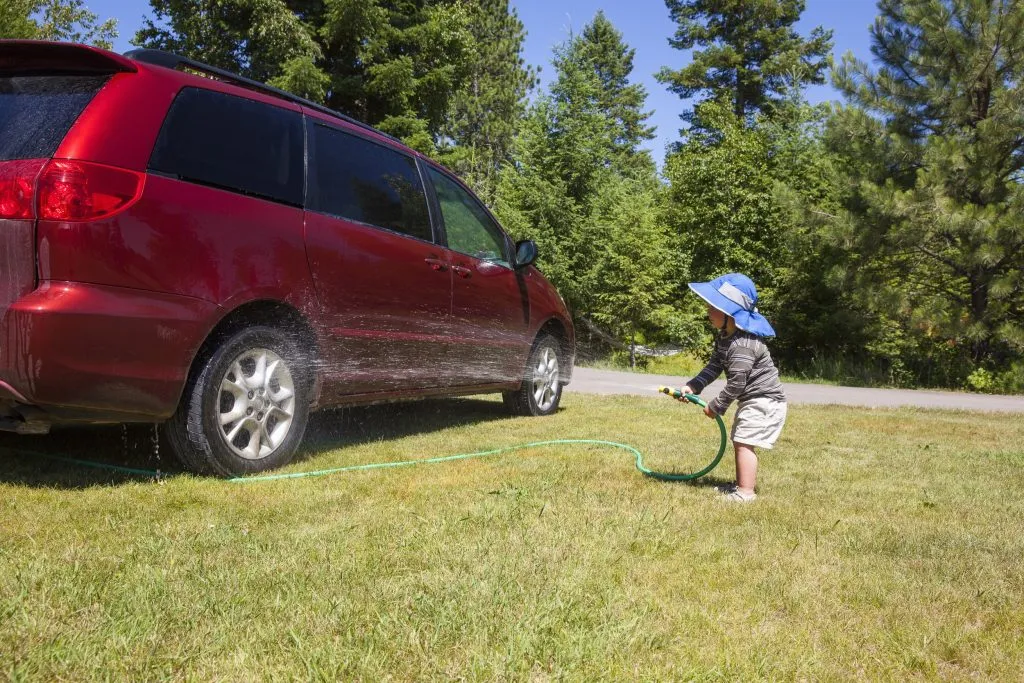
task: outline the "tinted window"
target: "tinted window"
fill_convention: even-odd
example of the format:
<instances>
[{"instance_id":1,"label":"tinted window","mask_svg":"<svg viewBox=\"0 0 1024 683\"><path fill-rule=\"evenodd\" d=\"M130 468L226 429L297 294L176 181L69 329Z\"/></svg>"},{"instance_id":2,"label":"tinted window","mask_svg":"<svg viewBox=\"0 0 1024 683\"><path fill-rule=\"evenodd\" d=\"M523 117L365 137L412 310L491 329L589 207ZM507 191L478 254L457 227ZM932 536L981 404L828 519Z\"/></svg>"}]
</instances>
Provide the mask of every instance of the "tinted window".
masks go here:
<instances>
[{"instance_id":1,"label":"tinted window","mask_svg":"<svg viewBox=\"0 0 1024 683\"><path fill-rule=\"evenodd\" d=\"M431 167L428 172L435 189L444 222L448 245L453 250L478 258L509 265L505 253L505 238L500 229L478 201L457 183Z\"/></svg>"},{"instance_id":2,"label":"tinted window","mask_svg":"<svg viewBox=\"0 0 1024 683\"><path fill-rule=\"evenodd\" d=\"M414 159L387 147L335 129L317 125L314 129L313 179L309 209L396 231L429 241L432 237L425 195Z\"/></svg>"},{"instance_id":3,"label":"tinted window","mask_svg":"<svg viewBox=\"0 0 1024 683\"><path fill-rule=\"evenodd\" d=\"M51 157L72 125L106 80L108 76L16 76L12 77L0 77L0 161Z\"/></svg>"},{"instance_id":4,"label":"tinted window","mask_svg":"<svg viewBox=\"0 0 1024 683\"><path fill-rule=\"evenodd\" d=\"M301 114L243 98L197 88L187 88L180 93L168 112L150 160L150 168L182 179L295 205L301 205L303 192L303 128Z\"/></svg>"}]
</instances>

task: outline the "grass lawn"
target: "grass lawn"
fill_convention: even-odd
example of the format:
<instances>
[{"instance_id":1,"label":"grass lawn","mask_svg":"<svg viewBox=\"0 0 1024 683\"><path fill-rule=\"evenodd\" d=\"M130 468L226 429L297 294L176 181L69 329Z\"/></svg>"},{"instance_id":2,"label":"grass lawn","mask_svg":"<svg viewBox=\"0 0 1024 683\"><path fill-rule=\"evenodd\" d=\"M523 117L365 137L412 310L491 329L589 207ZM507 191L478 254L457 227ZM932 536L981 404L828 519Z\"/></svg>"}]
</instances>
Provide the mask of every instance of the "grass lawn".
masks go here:
<instances>
[{"instance_id":1,"label":"grass lawn","mask_svg":"<svg viewBox=\"0 0 1024 683\"><path fill-rule=\"evenodd\" d=\"M807 359L801 367L794 368L780 365L780 377L784 383L803 383L863 387L891 387L898 386L885 368L838 358L823 357ZM612 357L600 359L577 359L577 365L602 370L631 371L638 373L679 376L683 381L698 374L704 367L707 361L707 354L683 352L668 356L648 357L632 371L628 365L628 357L619 351ZM957 390L957 387L939 386L943 390Z\"/></svg>"},{"instance_id":2,"label":"grass lawn","mask_svg":"<svg viewBox=\"0 0 1024 683\"><path fill-rule=\"evenodd\" d=\"M654 357L646 359L646 364L639 364L631 370L626 362L618 362L622 359L583 360L577 363L578 366L602 370L633 372L642 374L669 375L680 377L682 382L697 375L705 366L707 358L685 353L680 353L672 356ZM887 386L887 383L874 378L867 379L854 377L838 373L829 374L817 372L801 373L788 373L783 369L780 373L781 380L785 383L804 383L855 386Z\"/></svg>"},{"instance_id":3,"label":"grass lawn","mask_svg":"<svg viewBox=\"0 0 1024 683\"><path fill-rule=\"evenodd\" d=\"M11 679L368 680L466 679L471 680L838 680L1020 680L1024 664L1024 420L1019 416L937 411L794 406L779 446L761 458L760 499L750 506L721 503L710 486L732 478L731 457L697 484L663 483L639 475L627 451L591 446L546 447L483 459L286 481L240 484L175 474L159 480L81 467L18 453L19 446L144 468L174 469L134 443L149 441L147 430L68 430L45 438L0 437L0 676ZM288 471L451 454L554 438L606 439L636 445L653 469L695 468L711 457L718 434L696 409L662 397L624 398L567 395L559 414L546 419L504 418L500 402L485 397L318 414L310 428L307 454Z\"/></svg>"}]
</instances>

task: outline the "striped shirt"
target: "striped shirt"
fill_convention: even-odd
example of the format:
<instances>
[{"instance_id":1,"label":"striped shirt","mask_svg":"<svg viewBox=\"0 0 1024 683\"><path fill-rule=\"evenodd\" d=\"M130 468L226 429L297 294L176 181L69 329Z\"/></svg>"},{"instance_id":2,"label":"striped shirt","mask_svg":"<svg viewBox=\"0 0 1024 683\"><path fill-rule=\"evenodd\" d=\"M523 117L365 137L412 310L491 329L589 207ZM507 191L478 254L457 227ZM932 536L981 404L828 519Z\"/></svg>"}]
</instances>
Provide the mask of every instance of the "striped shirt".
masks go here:
<instances>
[{"instance_id":1,"label":"striped shirt","mask_svg":"<svg viewBox=\"0 0 1024 683\"><path fill-rule=\"evenodd\" d=\"M708 403L712 411L719 415L724 414L734 400L743 401L754 398L767 398L780 401L786 400L781 382L767 347L758 336L737 329L732 335L717 338L709 363L699 374L687 383L696 395L725 370L727 382L726 386L716 398Z\"/></svg>"}]
</instances>

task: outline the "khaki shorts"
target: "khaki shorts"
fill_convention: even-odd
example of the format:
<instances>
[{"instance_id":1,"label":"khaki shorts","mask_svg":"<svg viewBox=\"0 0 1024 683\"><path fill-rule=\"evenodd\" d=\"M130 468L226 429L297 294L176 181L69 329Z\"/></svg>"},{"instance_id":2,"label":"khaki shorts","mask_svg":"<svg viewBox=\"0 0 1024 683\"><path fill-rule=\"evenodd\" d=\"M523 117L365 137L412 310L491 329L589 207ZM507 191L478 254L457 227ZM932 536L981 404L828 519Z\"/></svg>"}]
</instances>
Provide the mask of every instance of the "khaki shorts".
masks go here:
<instances>
[{"instance_id":1,"label":"khaki shorts","mask_svg":"<svg viewBox=\"0 0 1024 683\"><path fill-rule=\"evenodd\" d=\"M731 435L733 442L766 449L771 449L779 437L785 422L787 414L787 402L764 398L753 398L739 403L734 419Z\"/></svg>"}]
</instances>

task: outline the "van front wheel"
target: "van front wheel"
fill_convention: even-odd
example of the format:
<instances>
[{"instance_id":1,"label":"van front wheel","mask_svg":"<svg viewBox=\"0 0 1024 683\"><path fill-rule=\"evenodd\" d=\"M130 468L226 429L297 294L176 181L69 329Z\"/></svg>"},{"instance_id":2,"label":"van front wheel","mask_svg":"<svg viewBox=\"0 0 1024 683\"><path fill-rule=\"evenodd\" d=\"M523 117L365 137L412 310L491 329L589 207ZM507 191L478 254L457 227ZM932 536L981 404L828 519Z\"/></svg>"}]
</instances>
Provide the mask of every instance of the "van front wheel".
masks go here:
<instances>
[{"instance_id":1,"label":"van front wheel","mask_svg":"<svg viewBox=\"0 0 1024 683\"><path fill-rule=\"evenodd\" d=\"M211 355L187 388L178 410L168 423L168 439L174 451L186 466L193 471L221 476L236 476L261 472L282 466L291 461L303 437L309 414L309 381L295 344L282 331L266 326L255 326L240 331L226 338Z\"/></svg>"},{"instance_id":2,"label":"van front wheel","mask_svg":"<svg viewBox=\"0 0 1024 683\"><path fill-rule=\"evenodd\" d=\"M562 391L560 372L561 352L558 340L550 334L545 334L536 342L529 356L522 385L518 390L503 393L504 404L509 411L516 415L544 416L554 413L558 407Z\"/></svg>"}]
</instances>

